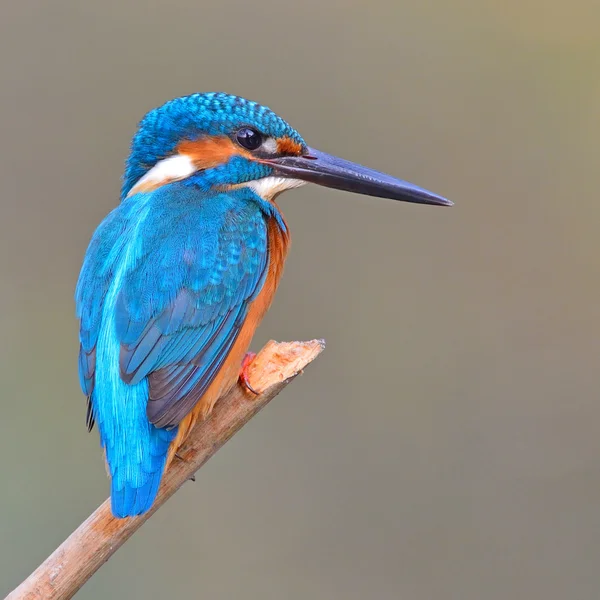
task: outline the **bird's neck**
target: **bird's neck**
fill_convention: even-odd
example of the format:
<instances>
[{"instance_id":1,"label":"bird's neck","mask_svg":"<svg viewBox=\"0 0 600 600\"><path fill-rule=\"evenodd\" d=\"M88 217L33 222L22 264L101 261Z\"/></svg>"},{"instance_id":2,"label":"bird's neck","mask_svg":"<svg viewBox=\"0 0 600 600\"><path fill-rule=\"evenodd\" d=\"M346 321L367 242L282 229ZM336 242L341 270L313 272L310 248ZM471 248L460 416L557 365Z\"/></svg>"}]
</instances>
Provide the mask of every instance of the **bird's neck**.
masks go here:
<instances>
[{"instance_id":1,"label":"bird's neck","mask_svg":"<svg viewBox=\"0 0 600 600\"><path fill-rule=\"evenodd\" d=\"M269 266L269 277L266 279L271 282L272 290L273 295L276 290L280 279L291 242L290 232L284 216L275 200L275 194L264 198L252 184L241 187L239 187L232 193L240 193L257 204L267 220L268 230L268 243L270 259Z\"/></svg>"},{"instance_id":2,"label":"bird's neck","mask_svg":"<svg viewBox=\"0 0 600 600\"><path fill-rule=\"evenodd\" d=\"M246 191L251 196L253 201L257 204L268 222L273 221L275 225L279 228L286 239L286 243L289 243L289 230L283 214L277 203L273 200L268 200L260 196L251 190Z\"/></svg>"}]
</instances>

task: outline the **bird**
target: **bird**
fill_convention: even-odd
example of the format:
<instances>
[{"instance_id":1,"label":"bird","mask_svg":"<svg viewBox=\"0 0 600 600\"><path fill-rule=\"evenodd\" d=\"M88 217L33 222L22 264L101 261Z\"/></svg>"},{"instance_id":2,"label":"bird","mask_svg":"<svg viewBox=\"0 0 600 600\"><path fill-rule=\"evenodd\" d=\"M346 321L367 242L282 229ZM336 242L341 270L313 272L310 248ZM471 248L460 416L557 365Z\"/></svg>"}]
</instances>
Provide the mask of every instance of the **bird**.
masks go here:
<instances>
[{"instance_id":1,"label":"bird","mask_svg":"<svg viewBox=\"0 0 600 600\"><path fill-rule=\"evenodd\" d=\"M87 402L87 428L97 426L111 484L111 511L115 518L134 517L152 508L164 473L195 423L208 417L219 397L239 383L254 393L247 374L251 362L250 343L278 288L290 244L290 229L275 199L284 191L309 183L371 196L429 205L450 206L452 201L412 184L309 147L299 133L268 107L235 95L213 92L177 97L148 112L139 123L126 160L119 202L94 231L85 255L75 291L76 314L79 322L79 381Z\"/></svg>"}]
</instances>

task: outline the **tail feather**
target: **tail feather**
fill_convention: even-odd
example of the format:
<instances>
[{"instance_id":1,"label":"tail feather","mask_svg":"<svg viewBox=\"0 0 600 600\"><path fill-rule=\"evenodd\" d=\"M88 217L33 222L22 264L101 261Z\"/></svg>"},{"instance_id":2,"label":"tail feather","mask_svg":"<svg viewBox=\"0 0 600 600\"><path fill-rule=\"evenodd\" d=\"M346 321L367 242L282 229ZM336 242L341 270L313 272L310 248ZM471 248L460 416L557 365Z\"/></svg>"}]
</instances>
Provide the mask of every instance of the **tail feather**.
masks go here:
<instances>
[{"instance_id":1,"label":"tail feather","mask_svg":"<svg viewBox=\"0 0 600 600\"><path fill-rule=\"evenodd\" d=\"M143 381L135 385L128 385L121 381L112 379L110 385L96 385L92 397L94 410L111 478L111 505L114 516L122 518L138 515L147 511L152 505L157 494L166 463L170 445L177 435L177 427L170 430L157 428L149 422L146 416L146 406L148 395L147 381Z\"/></svg>"},{"instance_id":2,"label":"tail feather","mask_svg":"<svg viewBox=\"0 0 600 600\"><path fill-rule=\"evenodd\" d=\"M136 488L130 483L126 483L122 489L117 489L114 478L111 487L111 509L114 516L121 518L135 516L143 513L149 510L155 500L163 473L162 467L160 470L150 474L146 482L141 487Z\"/></svg>"},{"instance_id":3,"label":"tail feather","mask_svg":"<svg viewBox=\"0 0 600 600\"><path fill-rule=\"evenodd\" d=\"M176 437L177 429L171 430L158 429L153 426L149 425L147 438L143 441L143 447L137 461L132 455L122 456L115 460L116 457L109 458L109 466L112 474L111 487L111 505L113 514L119 518L134 516L144 513L152 506L157 494L164 470L171 441Z\"/></svg>"}]
</instances>

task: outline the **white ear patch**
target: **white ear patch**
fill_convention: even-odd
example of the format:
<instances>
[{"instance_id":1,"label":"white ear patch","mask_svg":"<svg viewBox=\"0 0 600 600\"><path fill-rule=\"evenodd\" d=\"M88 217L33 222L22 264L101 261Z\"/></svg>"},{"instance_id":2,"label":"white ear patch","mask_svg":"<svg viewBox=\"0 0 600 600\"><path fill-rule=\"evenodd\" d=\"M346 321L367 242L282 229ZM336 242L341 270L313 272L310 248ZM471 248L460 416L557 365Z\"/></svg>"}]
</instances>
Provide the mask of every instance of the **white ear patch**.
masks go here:
<instances>
[{"instance_id":1,"label":"white ear patch","mask_svg":"<svg viewBox=\"0 0 600 600\"><path fill-rule=\"evenodd\" d=\"M139 179L129 192L128 197L140 192L150 191L168 183L186 178L196 172L197 168L189 156L178 154L157 162L152 168Z\"/></svg>"},{"instance_id":2,"label":"white ear patch","mask_svg":"<svg viewBox=\"0 0 600 600\"><path fill-rule=\"evenodd\" d=\"M294 179L270 176L249 182L246 186L251 189L258 195L265 200L270 201L279 194L284 191L305 185L305 181Z\"/></svg>"}]
</instances>

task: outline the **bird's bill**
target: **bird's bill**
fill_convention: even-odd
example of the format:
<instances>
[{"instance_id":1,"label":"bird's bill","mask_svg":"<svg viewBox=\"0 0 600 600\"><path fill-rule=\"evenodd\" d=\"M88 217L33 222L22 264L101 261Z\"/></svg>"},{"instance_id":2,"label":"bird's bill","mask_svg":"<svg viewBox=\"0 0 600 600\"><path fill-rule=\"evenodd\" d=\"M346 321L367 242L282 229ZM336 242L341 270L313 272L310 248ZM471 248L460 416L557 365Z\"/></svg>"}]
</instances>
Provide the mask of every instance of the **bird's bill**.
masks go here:
<instances>
[{"instance_id":1,"label":"bird's bill","mask_svg":"<svg viewBox=\"0 0 600 600\"><path fill-rule=\"evenodd\" d=\"M288 156L265 160L274 170L276 175L288 178L297 179L340 190L408 202L452 207L453 203L445 198L410 183L360 165L308 147L308 153L301 156Z\"/></svg>"}]
</instances>

